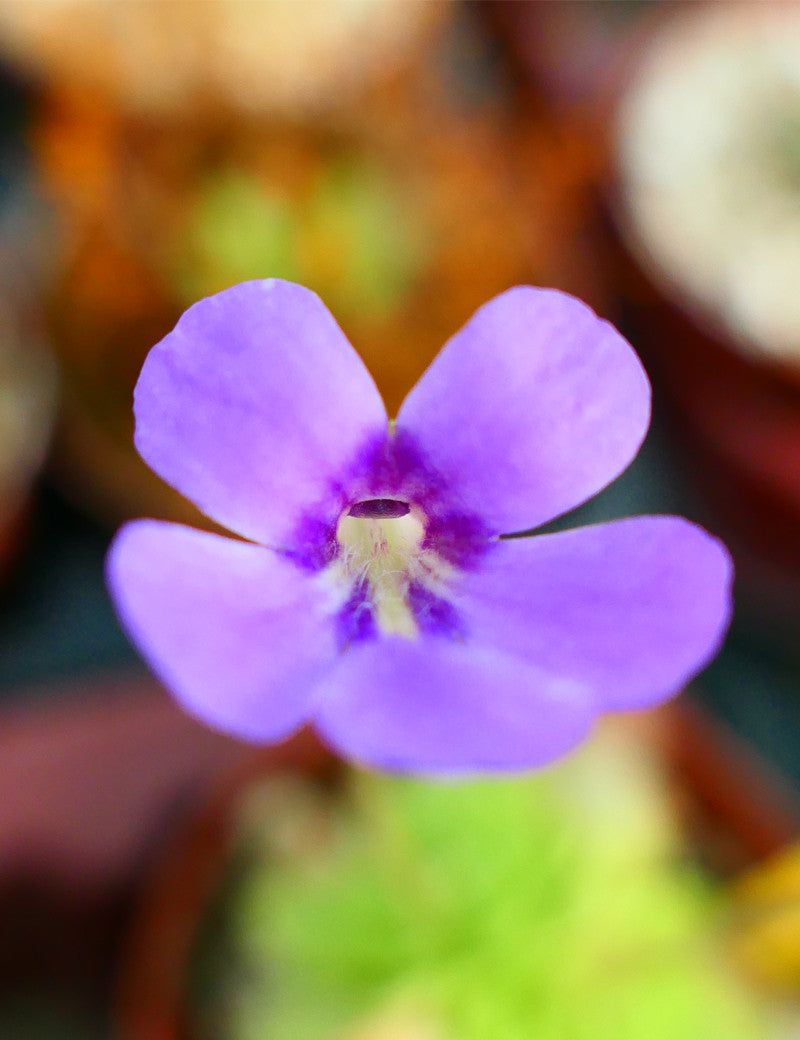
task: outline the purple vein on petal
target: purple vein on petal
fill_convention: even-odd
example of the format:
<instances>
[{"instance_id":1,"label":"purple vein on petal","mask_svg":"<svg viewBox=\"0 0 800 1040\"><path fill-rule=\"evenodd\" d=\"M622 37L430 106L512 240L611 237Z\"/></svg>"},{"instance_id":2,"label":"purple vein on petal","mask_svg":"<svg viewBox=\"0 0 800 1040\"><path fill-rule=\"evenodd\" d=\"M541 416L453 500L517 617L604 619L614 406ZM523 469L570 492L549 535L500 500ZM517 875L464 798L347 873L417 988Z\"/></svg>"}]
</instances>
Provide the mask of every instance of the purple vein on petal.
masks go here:
<instances>
[{"instance_id":1,"label":"purple vein on petal","mask_svg":"<svg viewBox=\"0 0 800 1040\"><path fill-rule=\"evenodd\" d=\"M420 582L411 582L408 592L408 600L410 608L420 631L428 634L444 636L451 639L464 640L468 634L463 618L452 604L445 598L437 594Z\"/></svg>"},{"instance_id":2,"label":"purple vein on petal","mask_svg":"<svg viewBox=\"0 0 800 1040\"><path fill-rule=\"evenodd\" d=\"M378 631L376 626L368 596L368 591L366 585L360 581L354 588L350 597L337 614L336 619L336 632L337 644L341 650L345 650L354 644L375 637Z\"/></svg>"}]
</instances>

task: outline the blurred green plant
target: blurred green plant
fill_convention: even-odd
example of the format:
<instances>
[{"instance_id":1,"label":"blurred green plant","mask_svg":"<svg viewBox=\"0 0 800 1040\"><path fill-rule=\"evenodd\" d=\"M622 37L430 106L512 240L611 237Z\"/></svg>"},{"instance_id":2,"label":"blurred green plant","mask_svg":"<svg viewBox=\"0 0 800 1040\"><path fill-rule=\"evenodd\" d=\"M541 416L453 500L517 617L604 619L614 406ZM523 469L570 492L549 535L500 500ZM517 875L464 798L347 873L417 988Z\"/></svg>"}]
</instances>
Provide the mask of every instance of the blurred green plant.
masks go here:
<instances>
[{"instance_id":1,"label":"blurred green plant","mask_svg":"<svg viewBox=\"0 0 800 1040\"><path fill-rule=\"evenodd\" d=\"M341 800L317 800L306 791L281 790L248 812L250 864L225 905L229 945L212 949L220 979L206 1010L210 1036L226 1040L567 1040L762 1040L769 1034L761 1014L726 968L713 934L718 906L712 887L678 855L680 848L661 790L646 764L618 746L599 755L595 747L555 769L529 778L456 784L431 783L357 775Z\"/></svg>"},{"instance_id":2,"label":"blurred green plant","mask_svg":"<svg viewBox=\"0 0 800 1040\"><path fill-rule=\"evenodd\" d=\"M309 188L296 196L242 169L230 168L215 172L201 187L193 204L186 230L172 258L172 279L181 298L191 302L240 282L256 278L277 277L302 283L320 294L336 313L385 318L404 304L414 278L425 268L427 243L417 199L376 163L344 155L322 167Z\"/></svg>"}]
</instances>

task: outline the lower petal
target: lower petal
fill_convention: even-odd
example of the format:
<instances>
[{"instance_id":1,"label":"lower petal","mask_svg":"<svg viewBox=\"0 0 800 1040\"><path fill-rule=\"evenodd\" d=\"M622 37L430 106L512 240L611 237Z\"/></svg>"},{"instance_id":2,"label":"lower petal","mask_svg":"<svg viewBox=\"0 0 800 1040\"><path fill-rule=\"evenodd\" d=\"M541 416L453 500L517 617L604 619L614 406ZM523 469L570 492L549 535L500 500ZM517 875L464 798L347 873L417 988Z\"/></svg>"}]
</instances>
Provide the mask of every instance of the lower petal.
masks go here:
<instances>
[{"instance_id":1,"label":"lower petal","mask_svg":"<svg viewBox=\"0 0 800 1040\"><path fill-rule=\"evenodd\" d=\"M107 561L107 579L122 623L135 645L186 710L213 727L248 740L271 742L287 736L307 719L313 685L335 656L333 628L326 612L325 591L304 571L273 550L176 525L147 520L129 523L117 534Z\"/></svg>"},{"instance_id":2,"label":"lower petal","mask_svg":"<svg viewBox=\"0 0 800 1040\"><path fill-rule=\"evenodd\" d=\"M650 706L679 691L717 652L730 620L732 567L729 555L721 543L697 526L678 517L656 516L629 519L550 535L500 541L482 561L479 569L465 575L456 587L454 601L472 640L532 662L558 681L573 681L591 690L598 711L630 709Z\"/></svg>"},{"instance_id":3,"label":"lower petal","mask_svg":"<svg viewBox=\"0 0 800 1040\"><path fill-rule=\"evenodd\" d=\"M411 640L392 638L375 640L349 648L333 673L318 687L315 726L338 751L365 764L384 769L430 773L460 773L493 770L520 770L542 765L565 753L587 735L593 716L591 703L580 685L569 680L554 681L527 662L492 649L432 636Z\"/></svg>"}]
</instances>

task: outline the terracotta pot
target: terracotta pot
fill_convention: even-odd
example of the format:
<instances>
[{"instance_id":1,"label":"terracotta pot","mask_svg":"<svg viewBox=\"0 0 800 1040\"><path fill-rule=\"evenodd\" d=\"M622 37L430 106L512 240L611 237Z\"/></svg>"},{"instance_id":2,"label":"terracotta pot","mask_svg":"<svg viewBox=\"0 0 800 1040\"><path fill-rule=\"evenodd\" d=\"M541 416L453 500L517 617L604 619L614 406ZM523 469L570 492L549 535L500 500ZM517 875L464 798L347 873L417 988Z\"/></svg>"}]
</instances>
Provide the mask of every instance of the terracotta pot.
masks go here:
<instances>
[{"instance_id":1,"label":"terracotta pot","mask_svg":"<svg viewBox=\"0 0 800 1040\"><path fill-rule=\"evenodd\" d=\"M780 852L800 838L800 800L777 769L767 762L745 741L691 698L684 695L661 711L661 725L658 731L664 754L678 791L685 824L695 849L704 861L718 876L731 877Z\"/></svg>"},{"instance_id":2,"label":"terracotta pot","mask_svg":"<svg viewBox=\"0 0 800 1040\"><path fill-rule=\"evenodd\" d=\"M303 732L285 744L255 753L232 773L195 817L188 820L171 841L150 880L122 956L122 970L116 1001L117 1036L122 1040L191 1040L187 1007L190 956L217 885L225 871L234 835L234 808L244 789L255 780L286 774L298 775L324 783L332 781L342 766L327 753L308 730Z\"/></svg>"}]
</instances>

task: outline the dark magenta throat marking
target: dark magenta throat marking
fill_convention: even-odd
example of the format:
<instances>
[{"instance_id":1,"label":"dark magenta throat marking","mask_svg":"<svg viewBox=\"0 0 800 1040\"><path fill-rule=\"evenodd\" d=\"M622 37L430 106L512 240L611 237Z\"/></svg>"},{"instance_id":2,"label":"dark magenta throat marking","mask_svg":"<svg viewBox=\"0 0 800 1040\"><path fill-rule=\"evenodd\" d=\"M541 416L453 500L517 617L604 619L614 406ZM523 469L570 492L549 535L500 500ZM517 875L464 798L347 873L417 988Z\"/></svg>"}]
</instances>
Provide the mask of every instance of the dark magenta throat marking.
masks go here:
<instances>
[{"instance_id":1,"label":"dark magenta throat marking","mask_svg":"<svg viewBox=\"0 0 800 1040\"><path fill-rule=\"evenodd\" d=\"M375 498L361 501L354 504L348 511L348 515L357 518L388 519L400 518L410 513L410 506L407 502L393 499L381 498Z\"/></svg>"}]
</instances>

